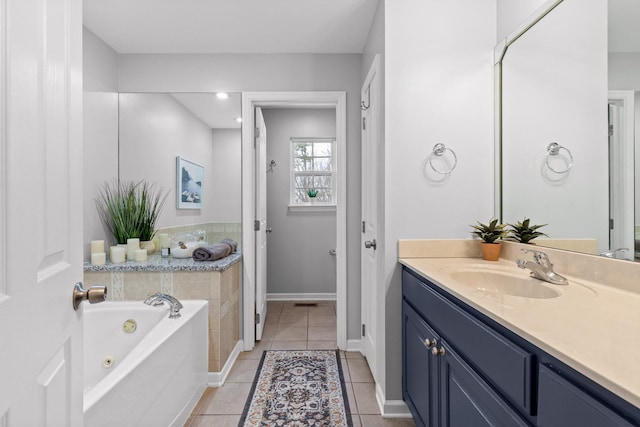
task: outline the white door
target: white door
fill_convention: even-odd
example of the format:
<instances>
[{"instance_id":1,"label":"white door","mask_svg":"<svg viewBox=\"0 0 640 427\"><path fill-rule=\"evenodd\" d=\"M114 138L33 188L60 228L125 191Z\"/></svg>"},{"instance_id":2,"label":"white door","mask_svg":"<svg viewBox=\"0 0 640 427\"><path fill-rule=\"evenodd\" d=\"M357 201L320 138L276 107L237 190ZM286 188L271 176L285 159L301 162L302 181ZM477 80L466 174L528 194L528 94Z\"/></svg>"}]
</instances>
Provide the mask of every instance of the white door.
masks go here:
<instances>
[{"instance_id":1,"label":"white door","mask_svg":"<svg viewBox=\"0 0 640 427\"><path fill-rule=\"evenodd\" d=\"M362 228L361 267L361 305L362 327L362 352L366 358L374 378L377 374L376 365L376 344L377 278L376 269L378 260L383 258L379 251L378 234L378 166L380 143L381 136L379 130L379 101L380 91L379 61L376 57L363 86L361 94L362 104Z\"/></svg>"},{"instance_id":2,"label":"white door","mask_svg":"<svg viewBox=\"0 0 640 427\"><path fill-rule=\"evenodd\" d=\"M255 108L256 168L256 222L258 226L256 232L256 341L261 339L267 312L266 296L267 292L267 234L271 231L267 227L267 204L266 181L267 162L266 155L266 128L261 108Z\"/></svg>"},{"instance_id":3,"label":"white door","mask_svg":"<svg viewBox=\"0 0 640 427\"><path fill-rule=\"evenodd\" d=\"M82 0L8 0L0 3L0 103L0 203L0 426L82 426L82 313L72 308L71 296L74 284L82 279L82 50Z\"/></svg>"}]
</instances>

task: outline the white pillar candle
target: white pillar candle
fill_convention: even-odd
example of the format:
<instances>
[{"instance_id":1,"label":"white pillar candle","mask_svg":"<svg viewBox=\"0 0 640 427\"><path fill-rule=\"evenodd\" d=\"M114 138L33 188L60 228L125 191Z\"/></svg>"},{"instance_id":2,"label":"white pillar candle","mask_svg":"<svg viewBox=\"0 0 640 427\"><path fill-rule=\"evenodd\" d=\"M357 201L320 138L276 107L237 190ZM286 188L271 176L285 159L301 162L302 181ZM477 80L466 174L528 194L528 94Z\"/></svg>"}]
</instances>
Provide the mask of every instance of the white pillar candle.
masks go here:
<instances>
[{"instance_id":1,"label":"white pillar candle","mask_svg":"<svg viewBox=\"0 0 640 427\"><path fill-rule=\"evenodd\" d=\"M104 253L105 249L104 240L94 240L92 241L91 242L91 249L90 253L92 254L99 253Z\"/></svg>"},{"instance_id":2,"label":"white pillar candle","mask_svg":"<svg viewBox=\"0 0 640 427\"><path fill-rule=\"evenodd\" d=\"M136 250L140 250L140 246L139 239L137 238L129 238L131 239L127 239L127 259L131 260L135 260L135 252Z\"/></svg>"},{"instance_id":3,"label":"white pillar candle","mask_svg":"<svg viewBox=\"0 0 640 427\"><path fill-rule=\"evenodd\" d=\"M158 236L158 237L160 241L161 248L167 248L170 246L170 242L169 235L166 233L160 233Z\"/></svg>"},{"instance_id":4,"label":"white pillar candle","mask_svg":"<svg viewBox=\"0 0 640 427\"><path fill-rule=\"evenodd\" d=\"M138 262L142 262L147 261L147 250L145 249L137 249L136 251L135 249L134 260Z\"/></svg>"},{"instance_id":5,"label":"white pillar candle","mask_svg":"<svg viewBox=\"0 0 640 427\"><path fill-rule=\"evenodd\" d=\"M110 259L112 263L121 263L125 262L125 258L126 250L124 247L116 246L111 246L110 249Z\"/></svg>"},{"instance_id":6,"label":"white pillar candle","mask_svg":"<svg viewBox=\"0 0 640 427\"><path fill-rule=\"evenodd\" d=\"M99 266L107 264L106 263L106 255L105 251L100 253L92 253L91 256L91 264Z\"/></svg>"}]
</instances>

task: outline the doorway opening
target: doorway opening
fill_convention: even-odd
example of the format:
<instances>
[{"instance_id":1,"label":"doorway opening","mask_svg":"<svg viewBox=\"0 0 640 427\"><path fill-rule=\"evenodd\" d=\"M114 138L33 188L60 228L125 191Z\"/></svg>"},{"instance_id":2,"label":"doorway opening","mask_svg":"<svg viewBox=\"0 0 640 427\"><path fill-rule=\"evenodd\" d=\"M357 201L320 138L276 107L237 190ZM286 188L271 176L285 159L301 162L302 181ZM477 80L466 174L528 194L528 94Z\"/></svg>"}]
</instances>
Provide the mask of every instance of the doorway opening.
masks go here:
<instances>
[{"instance_id":1,"label":"doorway opening","mask_svg":"<svg viewBox=\"0 0 640 427\"><path fill-rule=\"evenodd\" d=\"M634 260L635 247L635 225L634 168L634 136L635 110L634 105L635 91L609 91L608 99L609 123L609 192L610 230L609 249L613 257ZM626 249L621 251L615 249Z\"/></svg>"},{"instance_id":2,"label":"doorway opening","mask_svg":"<svg viewBox=\"0 0 640 427\"><path fill-rule=\"evenodd\" d=\"M346 122L346 92L243 92L243 114L244 120L242 130L242 168L243 204L242 215L243 229L257 231L243 233L243 346L245 351L251 350L262 331L260 322L264 322L266 316L267 298L265 268L260 255L268 227L265 219L256 217L258 205L264 203L259 197L267 191L259 189L260 182L259 175L263 165L265 170L272 165L266 157L266 152L260 148L260 131L256 130L258 125L256 111L272 108L305 108L332 109L335 113L336 186L335 199L335 249L335 260L336 340L338 348L346 349L347 340L346 297Z\"/></svg>"}]
</instances>

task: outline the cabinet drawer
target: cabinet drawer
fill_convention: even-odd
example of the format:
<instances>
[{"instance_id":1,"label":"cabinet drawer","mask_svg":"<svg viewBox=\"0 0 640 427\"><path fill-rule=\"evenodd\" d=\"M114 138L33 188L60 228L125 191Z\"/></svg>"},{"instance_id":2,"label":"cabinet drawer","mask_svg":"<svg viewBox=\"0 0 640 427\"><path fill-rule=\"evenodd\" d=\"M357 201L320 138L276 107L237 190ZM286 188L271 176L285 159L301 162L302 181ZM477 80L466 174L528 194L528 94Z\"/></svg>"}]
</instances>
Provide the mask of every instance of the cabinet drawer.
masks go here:
<instances>
[{"instance_id":1,"label":"cabinet drawer","mask_svg":"<svg viewBox=\"0 0 640 427\"><path fill-rule=\"evenodd\" d=\"M532 378L534 356L483 324L478 320L436 292L428 285L404 269L403 274L403 296L408 303L431 324L442 337L471 365L491 384L513 404L530 415L534 415L532 404L533 393Z\"/></svg>"},{"instance_id":2,"label":"cabinet drawer","mask_svg":"<svg viewBox=\"0 0 640 427\"><path fill-rule=\"evenodd\" d=\"M542 364L539 371L538 410L538 425L546 427L574 425L584 427L610 427L614 426L629 427L633 425L622 418L583 390L577 387Z\"/></svg>"}]
</instances>

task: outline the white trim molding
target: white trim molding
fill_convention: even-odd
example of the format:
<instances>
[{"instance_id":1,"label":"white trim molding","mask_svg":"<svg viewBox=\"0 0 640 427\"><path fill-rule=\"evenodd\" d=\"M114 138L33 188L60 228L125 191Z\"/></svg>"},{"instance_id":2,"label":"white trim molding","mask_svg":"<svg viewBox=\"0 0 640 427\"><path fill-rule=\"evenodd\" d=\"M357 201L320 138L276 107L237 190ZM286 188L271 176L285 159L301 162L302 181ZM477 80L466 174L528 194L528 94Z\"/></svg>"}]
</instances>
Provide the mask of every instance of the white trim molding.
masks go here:
<instances>
[{"instance_id":1,"label":"white trim molding","mask_svg":"<svg viewBox=\"0 0 640 427\"><path fill-rule=\"evenodd\" d=\"M221 387L224 383L237 358L242 350L243 346L243 341L241 340L236 343L234 348L228 358L223 368L220 372L209 372L207 379L207 386L212 387Z\"/></svg>"},{"instance_id":2,"label":"white trim molding","mask_svg":"<svg viewBox=\"0 0 640 427\"><path fill-rule=\"evenodd\" d=\"M336 116L337 184L336 195L336 280L337 344L339 349L345 349L347 345L347 283L346 204L346 91L333 91L303 92L242 92L242 229L248 232L242 233L243 262L243 309L242 313L244 350L249 352L255 345L255 332L254 321L256 284L255 277L255 262L256 258L255 247L255 233L249 232L254 229L255 209L255 149L254 145L255 107L316 107L335 108Z\"/></svg>"},{"instance_id":3,"label":"white trim molding","mask_svg":"<svg viewBox=\"0 0 640 427\"><path fill-rule=\"evenodd\" d=\"M376 384L376 398L381 414L382 418L401 418L405 419L413 417L406 403L402 400L386 400L384 393L378 382Z\"/></svg>"},{"instance_id":4,"label":"white trim molding","mask_svg":"<svg viewBox=\"0 0 640 427\"><path fill-rule=\"evenodd\" d=\"M270 301L336 301L336 293L267 293L267 300Z\"/></svg>"}]
</instances>

